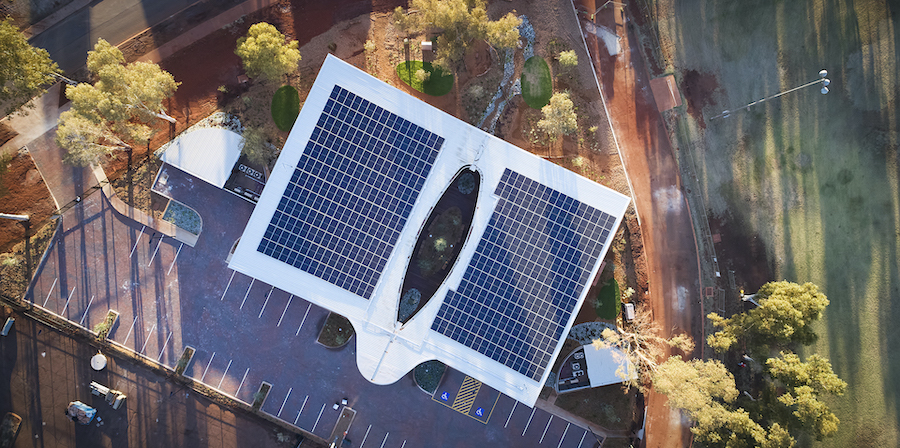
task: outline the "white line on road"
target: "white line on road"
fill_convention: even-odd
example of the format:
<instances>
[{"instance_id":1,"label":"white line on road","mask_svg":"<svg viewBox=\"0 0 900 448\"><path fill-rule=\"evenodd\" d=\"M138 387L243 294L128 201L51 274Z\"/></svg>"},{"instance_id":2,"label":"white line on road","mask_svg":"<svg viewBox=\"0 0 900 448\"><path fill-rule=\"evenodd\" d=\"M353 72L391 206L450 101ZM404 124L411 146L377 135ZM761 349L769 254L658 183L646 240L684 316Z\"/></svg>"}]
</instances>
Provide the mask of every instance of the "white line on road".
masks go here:
<instances>
[{"instance_id":1,"label":"white line on road","mask_svg":"<svg viewBox=\"0 0 900 448\"><path fill-rule=\"evenodd\" d=\"M167 337L165 342L162 348L158 357L157 361L160 362L162 356L173 333L174 332L170 332L170 333Z\"/></svg>"},{"instance_id":2,"label":"white line on road","mask_svg":"<svg viewBox=\"0 0 900 448\"><path fill-rule=\"evenodd\" d=\"M292 389L292 386L287 393L282 405L276 417L280 417L280 416L287 401L291 393Z\"/></svg>"},{"instance_id":3,"label":"white line on road","mask_svg":"<svg viewBox=\"0 0 900 448\"><path fill-rule=\"evenodd\" d=\"M532 412L525 427L525 428L522 433L522 436L525 436L524 435L527 430L534 415L536 408L532 408Z\"/></svg>"},{"instance_id":4,"label":"white line on road","mask_svg":"<svg viewBox=\"0 0 900 448\"><path fill-rule=\"evenodd\" d=\"M229 289L231 283L233 279L236 272L237 271L233 271L232 274L220 299L220 301L223 301L228 289Z\"/></svg>"},{"instance_id":5,"label":"white line on road","mask_svg":"<svg viewBox=\"0 0 900 448\"><path fill-rule=\"evenodd\" d=\"M296 426L300 416L301 412L299 410L293 424Z\"/></svg>"},{"instance_id":6,"label":"white line on road","mask_svg":"<svg viewBox=\"0 0 900 448\"><path fill-rule=\"evenodd\" d=\"M93 294L86 309L79 323L79 325L83 325L85 319L93 300L95 297Z\"/></svg>"},{"instance_id":7,"label":"white line on road","mask_svg":"<svg viewBox=\"0 0 900 448\"><path fill-rule=\"evenodd\" d=\"M295 334L295 336L299 335L299 333L306 319L311 308L311 303L310 303L306 311L299 327Z\"/></svg>"},{"instance_id":8,"label":"white line on road","mask_svg":"<svg viewBox=\"0 0 900 448\"><path fill-rule=\"evenodd\" d=\"M213 354L212 354L208 364L204 371L204 372L200 380L202 383L210 367L216 353L217 352L213 352Z\"/></svg>"},{"instance_id":9,"label":"white line on road","mask_svg":"<svg viewBox=\"0 0 900 448\"><path fill-rule=\"evenodd\" d=\"M578 448L582 448L581 447L585 439L587 432L587 430L585 430L585 431L578 446Z\"/></svg>"},{"instance_id":10,"label":"white line on road","mask_svg":"<svg viewBox=\"0 0 900 448\"><path fill-rule=\"evenodd\" d=\"M157 254L163 238L163 235L160 235L156 249L155 249L153 254L147 266L151 266L152 263L155 258L156 254Z\"/></svg>"},{"instance_id":11,"label":"white line on road","mask_svg":"<svg viewBox=\"0 0 900 448\"><path fill-rule=\"evenodd\" d=\"M224 379L227 375L227 373L231 365L232 365L233 359L231 360L229 360L229 362L227 366L219 383L218 384L217 389L221 389L222 381L223 383Z\"/></svg>"},{"instance_id":12,"label":"white line on road","mask_svg":"<svg viewBox=\"0 0 900 448\"><path fill-rule=\"evenodd\" d=\"M142 354L143 354L145 348L153 332L156 328L156 324L155 323L148 334L147 338L140 351L138 352Z\"/></svg>"},{"instance_id":13,"label":"white line on road","mask_svg":"<svg viewBox=\"0 0 900 448\"><path fill-rule=\"evenodd\" d=\"M389 431L385 436L381 445L380 448L384 448L384 446L389 435Z\"/></svg>"},{"instance_id":14,"label":"white line on road","mask_svg":"<svg viewBox=\"0 0 900 448\"><path fill-rule=\"evenodd\" d=\"M123 345L126 345L129 338L132 333L134 327L137 319L137 316L135 316L129 330L123 343Z\"/></svg>"},{"instance_id":15,"label":"white line on road","mask_svg":"<svg viewBox=\"0 0 900 448\"><path fill-rule=\"evenodd\" d=\"M509 415L505 425L504 426L505 429L507 427L514 412L516 408L518 401L517 401L513 403L515 404L514 405Z\"/></svg>"},{"instance_id":16,"label":"white line on road","mask_svg":"<svg viewBox=\"0 0 900 448\"><path fill-rule=\"evenodd\" d=\"M401 446L401 448L405 448L405 446L406 440L404 440Z\"/></svg>"},{"instance_id":17,"label":"white line on road","mask_svg":"<svg viewBox=\"0 0 900 448\"><path fill-rule=\"evenodd\" d=\"M548 421L544 431L540 439L539 444L541 444L548 430L553 418L553 415L551 415L549 420Z\"/></svg>"},{"instance_id":18,"label":"white line on road","mask_svg":"<svg viewBox=\"0 0 900 448\"><path fill-rule=\"evenodd\" d=\"M181 243L177 251L176 252L175 256L172 261L166 275L170 274L176 262L177 258L180 253L180 252L184 245L184 243Z\"/></svg>"},{"instance_id":19,"label":"white line on road","mask_svg":"<svg viewBox=\"0 0 900 448\"><path fill-rule=\"evenodd\" d=\"M310 432L314 432L317 425L321 417L327 403L323 403L323 405L312 429Z\"/></svg>"},{"instance_id":20,"label":"white line on road","mask_svg":"<svg viewBox=\"0 0 900 448\"><path fill-rule=\"evenodd\" d=\"M143 234L146 227L147 226L142 226L141 232L140 233L136 240L132 250L129 256L129 258L131 258Z\"/></svg>"},{"instance_id":21,"label":"white line on road","mask_svg":"<svg viewBox=\"0 0 900 448\"><path fill-rule=\"evenodd\" d=\"M294 296L292 295L291 295L287 303L279 320L276 326L277 327L279 327L290 304Z\"/></svg>"},{"instance_id":22,"label":"white line on road","mask_svg":"<svg viewBox=\"0 0 900 448\"><path fill-rule=\"evenodd\" d=\"M243 300L239 308L241 311L249 295L250 290L251 290L253 285L255 281L255 278L252 278L250 284Z\"/></svg>"},{"instance_id":23,"label":"white line on road","mask_svg":"<svg viewBox=\"0 0 900 448\"><path fill-rule=\"evenodd\" d=\"M46 308L46 305L58 279L58 277L54 279L54 280L43 304L43 307Z\"/></svg>"},{"instance_id":24,"label":"white line on road","mask_svg":"<svg viewBox=\"0 0 900 448\"><path fill-rule=\"evenodd\" d=\"M72 290L70 293L64 306L64 308L60 314L61 316L65 313L68 306L70 300L75 291L76 287L73 286Z\"/></svg>"},{"instance_id":25,"label":"white line on road","mask_svg":"<svg viewBox=\"0 0 900 448\"><path fill-rule=\"evenodd\" d=\"M260 319L265 309L270 296L274 290L274 286L272 286L272 287L267 295L263 306L262 307L258 316Z\"/></svg>"},{"instance_id":26,"label":"white line on road","mask_svg":"<svg viewBox=\"0 0 900 448\"><path fill-rule=\"evenodd\" d=\"M300 412L301 414L306 405L309 397L309 395L307 395L299 411L298 412L298 419L300 414Z\"/></svg>"},{"instance_id":27,"label":"white line on road","mask_svg":"<svg viewBox=\"0 0 900 448\"><path fill-rule=\"evenodd\" d=\"M248 367L245 372L239 385L239 387L236 392L235 395L235 397L237 397L247 376L249 372L249 367Z\"/></svg>"},{"instance_id":28,"label":"white line on road","mask_svg":"<svg viewBox=\"0 0 900 448\"><path fill-rule=\"evenodd\" d=\"M558 445L557 448L561 448L561 446L565 437L570 426L570 424L568 421L565 429L564 432L561 437Z\"/></svg>"},{"instance_id":29,"label":"white line on road","mask_svg":"<svg viewBox=\"0 0 900 448\"><path fill-rule=\"evenodd\" d=\"M360 444L360 448L362 448L362 447L365 442L370 430L372 426L371 424L370 424Z\"/></svg>"}]
</instances>

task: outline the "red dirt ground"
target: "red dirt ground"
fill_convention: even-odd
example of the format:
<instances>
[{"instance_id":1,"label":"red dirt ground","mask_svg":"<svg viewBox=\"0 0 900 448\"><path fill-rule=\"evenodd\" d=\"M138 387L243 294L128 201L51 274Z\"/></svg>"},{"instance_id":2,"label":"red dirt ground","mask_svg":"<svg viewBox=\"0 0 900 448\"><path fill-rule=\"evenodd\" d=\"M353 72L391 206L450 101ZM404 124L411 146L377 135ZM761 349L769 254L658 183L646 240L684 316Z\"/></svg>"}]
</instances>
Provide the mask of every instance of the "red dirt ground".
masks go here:
<instances>
[{"instance_id":1,"label":"red dirt ground","mask_svg":"<svg viewBox=\"0 0 900 448\"><path fill-rule=\"evenodd\" d=\"M27 214L31 216L32 227L31 234L44 225L55 210L55 205L46 186L31 157L26 153L17 153L8 163L5 168L0 166L0 213ZM23 226L16 221L2 219L0 223L0 253L6 252L17 243L23 241L24 235Z\"/></svg>"}]
</instances>

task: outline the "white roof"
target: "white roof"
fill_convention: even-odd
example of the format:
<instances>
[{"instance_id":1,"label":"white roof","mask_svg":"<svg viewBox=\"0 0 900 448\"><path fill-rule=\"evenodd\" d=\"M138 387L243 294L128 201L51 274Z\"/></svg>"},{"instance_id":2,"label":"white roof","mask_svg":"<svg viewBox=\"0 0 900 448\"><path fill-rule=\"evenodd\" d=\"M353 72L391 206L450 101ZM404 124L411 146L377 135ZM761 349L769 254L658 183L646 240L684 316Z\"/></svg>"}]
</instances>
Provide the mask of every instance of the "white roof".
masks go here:
<instances>
[{"instance_id":1,"label":"white roof","mask_svg":"<svg viewBox=\"0 0 900 448\"><path fill-rule=\"evenodd\" d=\"M585 360L587 364L587 374L590 380L590 387L596 387L620 383L627 379L632 379L636 378L636 371L634 367L621 350L613 347L602 347L592 344L584 345Z\"/></svg>"},{"instance_id":2,"label":"white roof","mask_svg":"<svg viewBox=\"0 0 900 448\"><path fill-rule=\"evenodd\" d=\"M588 285L596 274L628 206L629 198L552 163L548 162L449 115L329 55L322 67L229 264L231 268L349 318L357 334L357 363L361 373L375 384L390 384L400 379L419 363L436 359L530 406L536 402L539 393L563 344L564 336L556 343L553 355L540 381L536 381L430 328L448 291L458 287L499 199L493 193L507 168L614 216L615 223L596 262L590 269ZM259 245L333 89L336 85L362 96L367 100L440 136L445 140L369 300L257 251ZM460 169L466 165L474 166L481 176L478 204L468 238L452 270L429 302L405 325L397 323L397 309L405 272L420 231L431 210ZM567 334L588 291L585 286L562 334Z\"/></svg>"},{"instance_id":3,"label":"white roof","mask_svg":"<svg viewBox=\"0 0 900 448\"><path fill-rule=\"evenodd\" d=\"M231 130L215 127L192 130L180 135L170 143L160 159L164 162L218 187L222 188L229 177L235 164L240 157L241 149L241 136Z\"/></svg>"}]
</instances>

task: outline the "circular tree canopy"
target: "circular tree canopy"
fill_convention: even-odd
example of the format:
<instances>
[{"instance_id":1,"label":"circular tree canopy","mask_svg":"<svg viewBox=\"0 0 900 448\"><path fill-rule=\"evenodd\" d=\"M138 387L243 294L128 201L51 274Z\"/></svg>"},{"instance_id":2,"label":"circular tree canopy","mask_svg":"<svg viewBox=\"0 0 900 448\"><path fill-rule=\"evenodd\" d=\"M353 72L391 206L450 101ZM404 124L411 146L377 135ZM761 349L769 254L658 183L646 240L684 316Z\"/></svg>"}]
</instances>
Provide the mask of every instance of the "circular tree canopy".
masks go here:
<instances>
[{"instance_id":1,"label":"circular tree canopy","mask_svg":"<svg viewBox=\"0 0 900 448\"><path fill-rule=\"evenodd\" d=\"M271 109L272 116L275 123L278 128L283 131L290 131L291 128L299 113L300 107L299 95L296 89L288 84L279 88L275 93L272 100Z\"/></svg>"}]
</instances>

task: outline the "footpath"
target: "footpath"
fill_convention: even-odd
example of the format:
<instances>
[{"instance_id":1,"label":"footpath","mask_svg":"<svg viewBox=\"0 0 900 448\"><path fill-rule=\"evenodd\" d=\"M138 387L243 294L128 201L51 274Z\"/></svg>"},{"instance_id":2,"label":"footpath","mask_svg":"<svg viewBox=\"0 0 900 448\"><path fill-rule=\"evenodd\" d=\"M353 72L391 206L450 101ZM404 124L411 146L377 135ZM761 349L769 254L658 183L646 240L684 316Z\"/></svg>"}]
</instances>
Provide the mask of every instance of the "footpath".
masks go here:
<instances>
[{"instance_id":1,"label":"footpath","mask_svg":"<svg viewBox=\"0 0 900 448\"><path fill-rule=\"evenodd\" d=\"M603 95L624 166L629 176L642 233L650 280L649 303L655 320L666 336L687 333L701 344L702 311L700 297L700 266L690 209L685 198L673 147L649 86L650 76L630 20L630 13L617 4L588 0L574 0L574 6L582 11L595 12L600 5L607 6L594 14L579 13L583 36L597 76L598 87ZM646 397L647 409L645 429L647 447L688 447L691 443L689 427L679 415L665 406L665 397L652 392ZM603 39L598 36L598 26L614 34L619 39Z\"/></svg>"}]
</instances>

